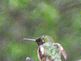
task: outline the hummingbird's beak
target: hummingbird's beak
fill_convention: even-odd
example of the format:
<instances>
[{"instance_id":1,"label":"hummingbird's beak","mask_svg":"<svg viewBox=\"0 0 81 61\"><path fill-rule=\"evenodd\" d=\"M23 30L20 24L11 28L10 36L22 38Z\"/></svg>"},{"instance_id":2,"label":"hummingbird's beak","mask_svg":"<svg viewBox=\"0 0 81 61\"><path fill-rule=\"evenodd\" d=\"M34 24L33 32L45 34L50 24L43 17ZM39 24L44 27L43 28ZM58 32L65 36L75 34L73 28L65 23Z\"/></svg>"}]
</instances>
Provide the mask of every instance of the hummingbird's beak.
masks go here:
<instances>
[{"instance_id":1,"label":"hummingbird's beak","mask_svg":"<svg viewBox=\"0 0 81 61\"><path fill-rule=\"evenodd\" d=\"M22 39L24 40L35 41L36 41L36 39L26 38Z\"/></svg>"}]
</instances>

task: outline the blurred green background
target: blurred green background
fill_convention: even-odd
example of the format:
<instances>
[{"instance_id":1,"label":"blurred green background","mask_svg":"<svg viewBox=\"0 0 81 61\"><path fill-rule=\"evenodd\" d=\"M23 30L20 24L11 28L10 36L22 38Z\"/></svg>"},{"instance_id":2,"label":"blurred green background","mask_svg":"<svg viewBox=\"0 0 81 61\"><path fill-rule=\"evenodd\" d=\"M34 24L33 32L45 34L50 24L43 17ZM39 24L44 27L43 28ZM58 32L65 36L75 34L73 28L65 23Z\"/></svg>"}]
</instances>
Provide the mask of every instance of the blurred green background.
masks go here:
<instances>
[{"instance_id":1,"label":"blurred green background","mask_svg":"<svg viewBox=\"0 0 81 61\"><path fill-rule=\"evenodd\" d=\"M43 35L48 35L54 38L55 42L61 43L65 49L68 55L68 60L66 61L75 61L81 58L81 0L0 0L0 61L25 61L25 60L27 56L31 57L36 61L38 61L37 54L37 44L35 42L25 41L22 39L26 37L31 38L35 38L39 37Z\"/></svg>"}]
</instances>

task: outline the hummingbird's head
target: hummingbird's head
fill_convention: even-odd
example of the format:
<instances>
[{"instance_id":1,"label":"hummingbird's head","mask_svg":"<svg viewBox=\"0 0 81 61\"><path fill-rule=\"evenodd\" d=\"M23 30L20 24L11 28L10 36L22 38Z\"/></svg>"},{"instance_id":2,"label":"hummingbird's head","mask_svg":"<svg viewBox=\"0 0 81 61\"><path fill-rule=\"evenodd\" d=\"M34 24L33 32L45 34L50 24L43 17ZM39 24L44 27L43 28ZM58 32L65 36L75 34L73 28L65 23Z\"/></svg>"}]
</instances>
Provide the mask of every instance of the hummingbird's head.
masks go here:
<instances>
[{"instance_id":1,"label":"hummingbird's head","mask_svg":"<svg viewBox=\"0 0 81 61\"><path fill-rule=\"evenodd\" d=\"M51 36L44 35L40 37L41 38L36 39L37 44L40 45L41 45L46 42L53 42L53 38L49 37Z\"/></svg>"},{"instance_id":2,"label":"hummingbird's head","mask_svg":"<svg viewBox=\"0 0 81 61\"><path fill-rule=\"evenodd\" d=\"M26 38L23 39L25 40L34 41L35 42L39 45L41 45L46 42L54 42L53 39L52 37L51 39L51 37L47 35L44 35L36 39Z\"/></svg>"},{"instance_id":3,"label":"hummingbird's head","mask_svg":"<svg viewBox=\"0 0 81 61\"><path fill-rule=\"evenodd\" d=\"M36 39L36 44L37 42L38 46L43 44L44 43L41 37Z\"/></svg>"}]
</instances>

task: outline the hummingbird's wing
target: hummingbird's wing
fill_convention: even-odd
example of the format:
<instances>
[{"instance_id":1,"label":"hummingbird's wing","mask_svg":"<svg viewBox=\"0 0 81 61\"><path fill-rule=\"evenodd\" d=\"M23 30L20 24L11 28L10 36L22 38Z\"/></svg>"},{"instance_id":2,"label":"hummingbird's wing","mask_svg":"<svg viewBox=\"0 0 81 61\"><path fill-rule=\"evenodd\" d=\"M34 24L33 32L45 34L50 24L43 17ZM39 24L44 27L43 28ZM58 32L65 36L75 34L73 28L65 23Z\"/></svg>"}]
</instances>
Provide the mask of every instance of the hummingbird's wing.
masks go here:
<instances>
[{"instance_id":1,"label":"hummingbird's wing","mask_svg":"<svg viewBox=\"0 0 81 61\"><path fill-rule=\"evenodd\" d=\"M46 61L46 58L44 54L44 48L41 46L40 46L37 51L39 61Z\"/></svg>"},{"instance_id":2,"label":"hummingbird's wing","mask_svg":"<svg viewBox=\"0 0 81 61\"><path fill-rule=\"evenodd\" d=\"M39 61L41 61L41 55L40 48L38 48L37 52Z\"/></svg>"},{"instance_id":3,"label":"hummingbird's wing","mask_svg":"<svg viewBox=\"0 0 81 61\"><path fill-rule=\"evenodd\" d=\"M62 46L61 44L57 43L56 44L58 45L60 53L62 54L65 60L67 60L67 56L66 52Z\"/></svg>"}]
</instances>

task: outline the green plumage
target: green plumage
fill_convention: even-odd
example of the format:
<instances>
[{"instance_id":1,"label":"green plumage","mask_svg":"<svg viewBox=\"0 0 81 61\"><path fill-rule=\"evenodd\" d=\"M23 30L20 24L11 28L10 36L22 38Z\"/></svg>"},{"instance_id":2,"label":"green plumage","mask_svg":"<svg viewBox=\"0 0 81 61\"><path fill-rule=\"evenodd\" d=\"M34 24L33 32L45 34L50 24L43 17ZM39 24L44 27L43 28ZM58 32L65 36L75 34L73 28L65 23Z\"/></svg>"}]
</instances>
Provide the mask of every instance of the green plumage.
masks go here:
<instances>
[{"instance_id":1,"label":"green plumage","mask_svg":"<svg viewBox=\"0 0 81 61\"><path fill-rule=\"evenodd\" d=\"M46 42L43 46L45 50L45 55L46 53L47 58L49 58L53 61L61 61L61 54L59 53L59 49L57 45L54 45L54 44L50 42Z\"/></svg>"}]
</instances>

